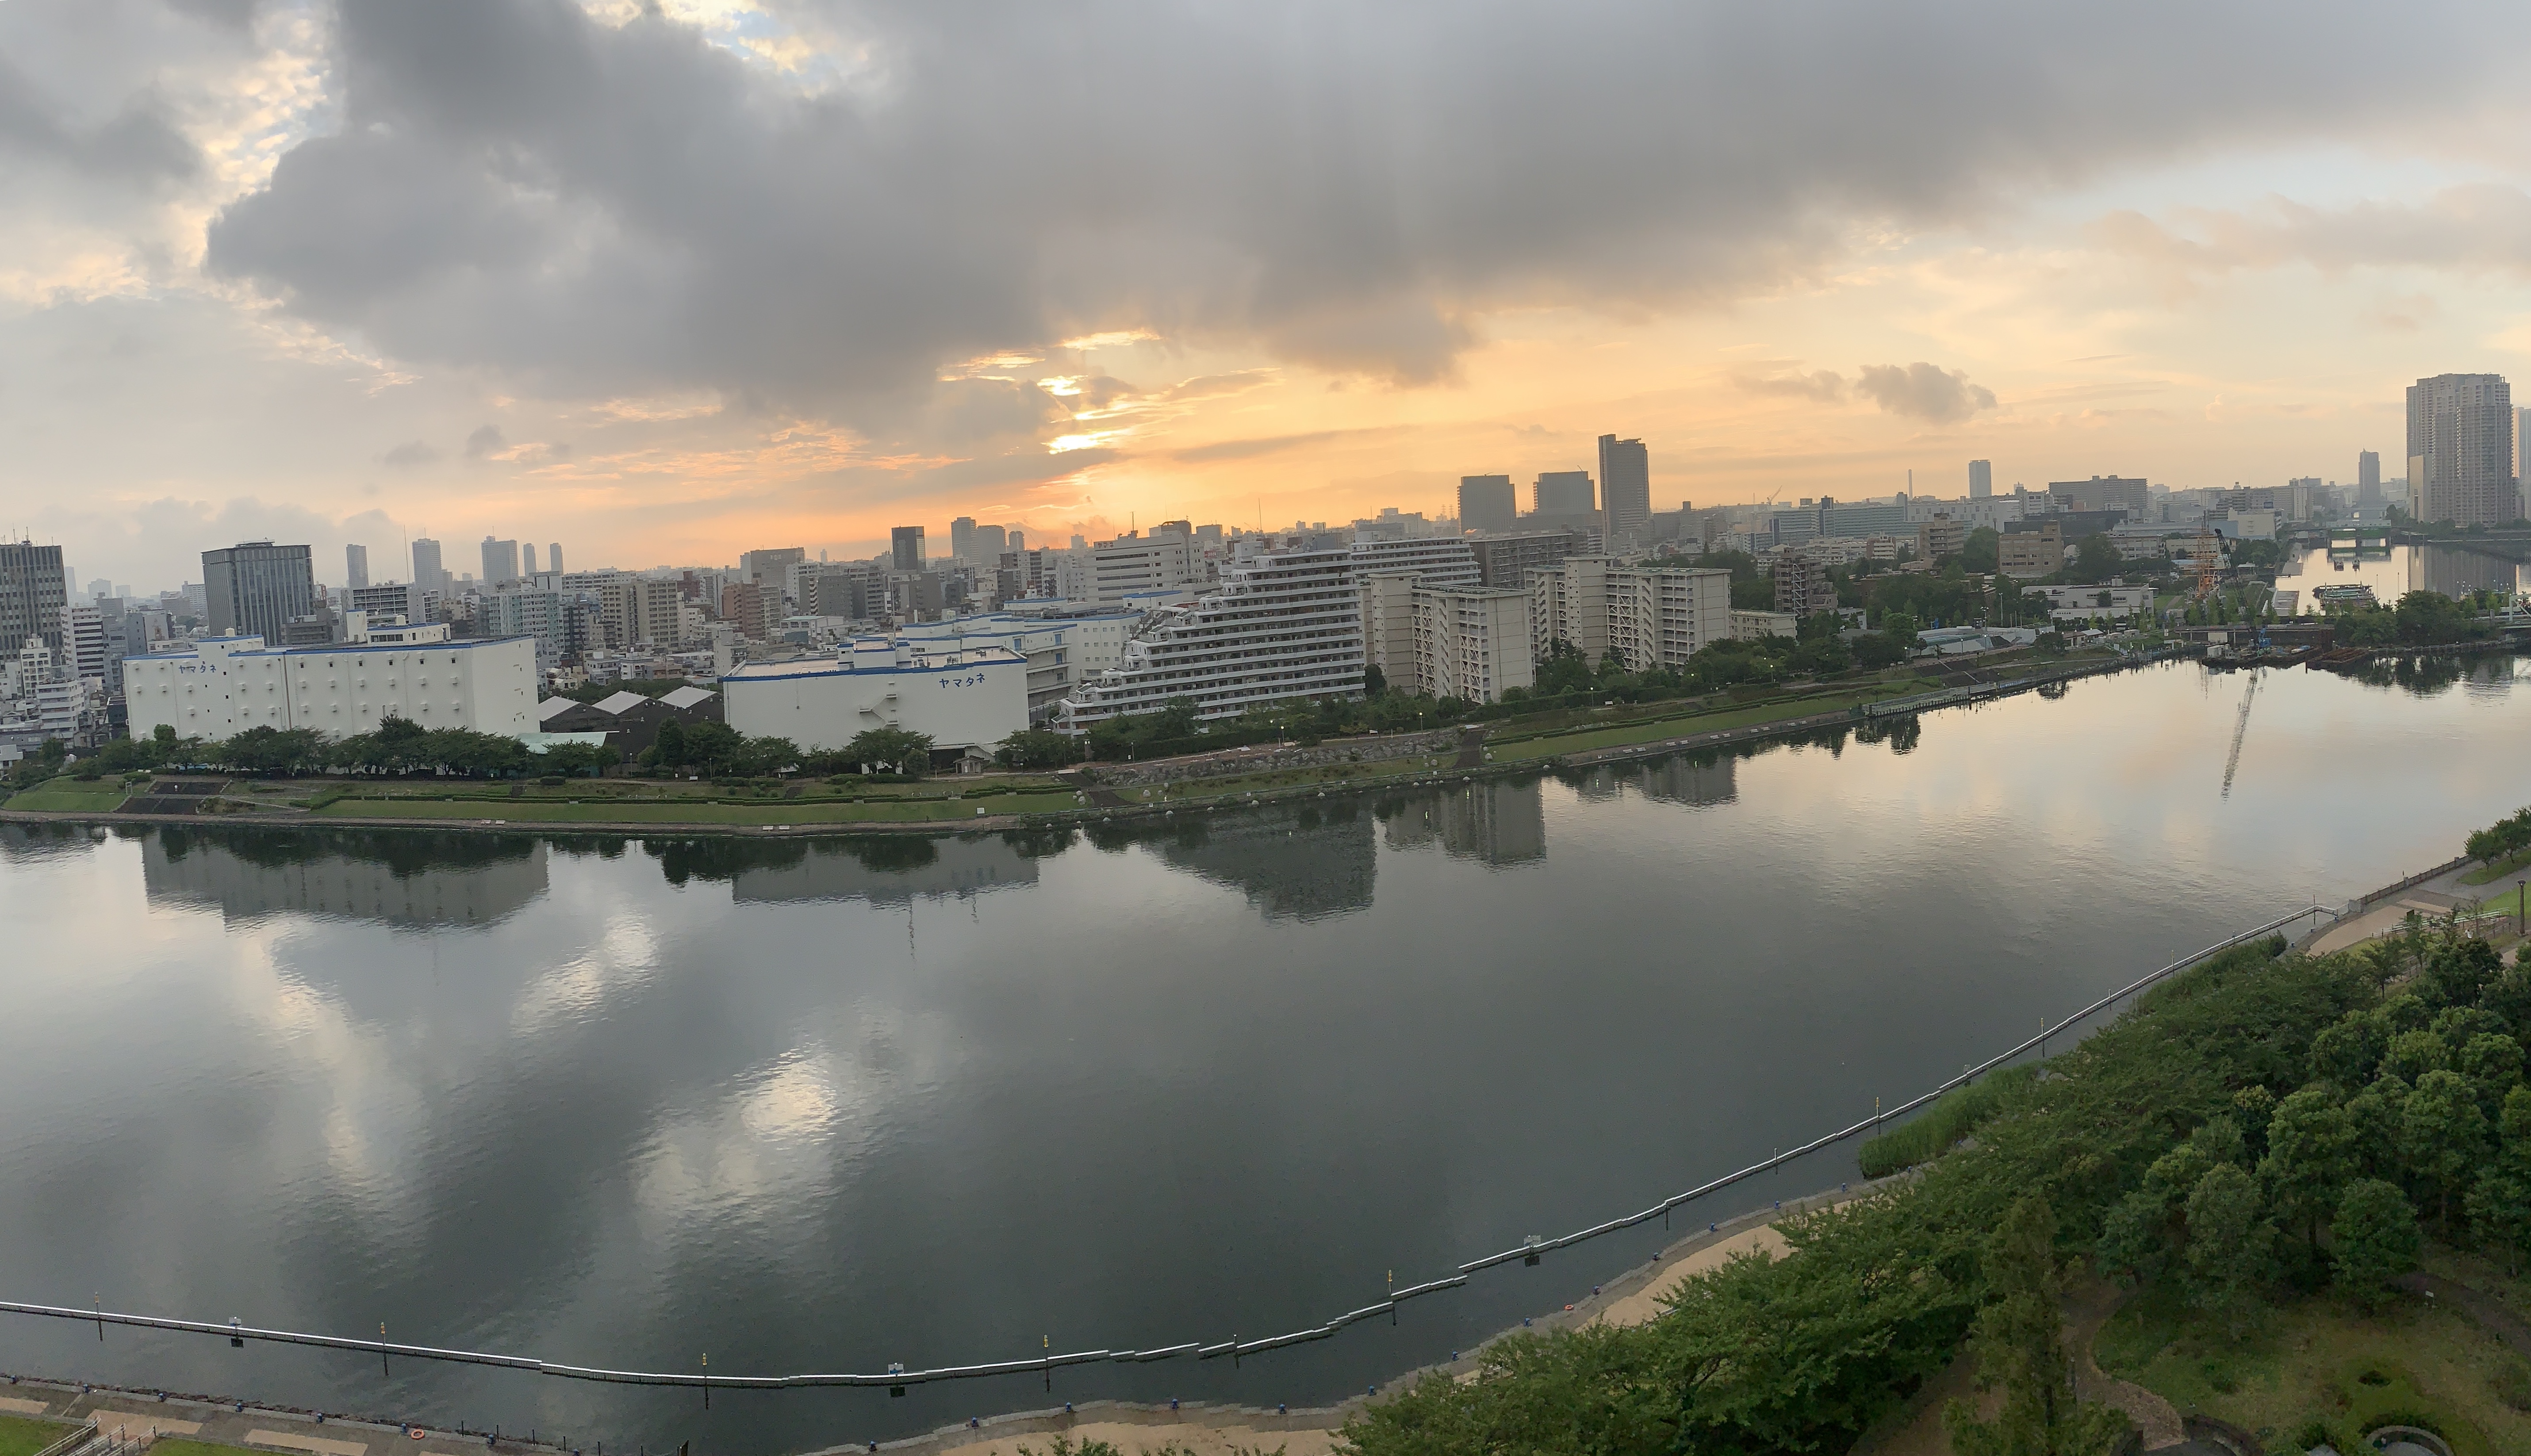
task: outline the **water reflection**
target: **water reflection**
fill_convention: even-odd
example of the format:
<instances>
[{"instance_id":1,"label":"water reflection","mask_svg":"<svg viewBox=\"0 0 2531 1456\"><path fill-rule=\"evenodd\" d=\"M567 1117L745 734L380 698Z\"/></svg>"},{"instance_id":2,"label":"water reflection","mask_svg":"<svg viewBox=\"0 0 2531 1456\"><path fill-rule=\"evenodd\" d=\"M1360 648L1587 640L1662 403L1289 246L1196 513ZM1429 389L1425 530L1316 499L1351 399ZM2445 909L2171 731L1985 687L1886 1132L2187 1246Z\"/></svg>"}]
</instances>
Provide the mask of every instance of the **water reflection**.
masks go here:
<instances>
[{"instance_id":1,"label":"water reflection","mask_svg":"<svg viewBox=\"0 0 2531 1456\"><path fill-rule=\"evenodd\" d=\"M2508 558L2459 547L2432 544L2395 546L2359 552L2334 552L2324 547L2307 548L2288 557L2278 568L2278 587L2302 592L2298 606L2307 611L2318 607L2313 592L2321 587L2361 585L2370 588L2378 603L2390 606L2409 589L2428 589L2454 596L2481 589L2517 590L2524 585L2524 567Z\"/></svg>"},{"instance_id":2,"label":"water reflection","mask_svg":"<svg viewBox=\"0 0 2531 1456\"><path fill-rule=\"evenodd\" d=\"M216 906L231 923L280 913L358 918L399 926L489 925L541 898L547 891L547 845L540 839L462 833L246 828L201 829L171 826L141 839L142 881L147 899L160 904Z\"/></svg>"},{"instance_id":3,"label":"water reflection","mask_svg":"<svg viewBox=\"0 0 2531 1456\"><path fill-rule=\"evenodd\" d=\"M1039 855L1027 854L1002 837L968 836L938 840L918 836L873 836L863 840L812 842L805 854L770 856L739 869L731 878L734 899L741 903L856 900L898 907L915 900L961 898L984 892L1033 886L1039 881ZM749 849L775 848L750 843Z\"/></svg>"},{"instance_id":4,"label":"water reflection","mask_svg":"<svg viewBox=\"0 0 2531 1456\"><path fill-rule=\"evenodd\" d=\"M1113 851L1135 842L1149 843L1164 864L1242 892L1250 905L1269 920L1313 921L1368 908L1373 903L1377 865L1373 820L1352 798L1289 809L1274 808L1205 817L1190 815L1118 833L1114 826L1098 826L1091 835L1098 849Z\"/></svg>"},{"instance_id":5,"label":"water reflection","mask_svg":"<svg viewBox=\"0 0 2531 1456\"><path fill-rule=\"evenodd\" d=\"M1534 778L1466 784L1432 795L1384 800L1376 807L1385 843L1390 850L1405 850L1437 844L1445 855L1502 868L1542 861L1547 856L1542 780Z\"/></svg>"}]
</instances>

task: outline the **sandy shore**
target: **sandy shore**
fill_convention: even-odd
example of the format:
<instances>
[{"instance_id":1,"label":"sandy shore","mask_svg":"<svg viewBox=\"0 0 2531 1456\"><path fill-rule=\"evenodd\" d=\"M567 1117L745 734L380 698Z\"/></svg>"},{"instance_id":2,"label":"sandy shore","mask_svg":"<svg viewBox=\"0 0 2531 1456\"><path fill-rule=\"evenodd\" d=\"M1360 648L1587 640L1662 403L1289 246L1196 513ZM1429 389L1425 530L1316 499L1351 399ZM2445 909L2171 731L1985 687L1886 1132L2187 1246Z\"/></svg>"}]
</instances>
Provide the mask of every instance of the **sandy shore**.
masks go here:
<instances>
[{"instance_id":1,"label":"sandy shore","mask_svg":"<svg viewBox=\"0 0 2531 1456\"><path fill-rule=\"evenodd\" d=\"M1374 1397L1357 1397L1338 1406L1282 1413L1247 1408L1190 1406L1181 1411L1116 1402L1092 1402L1069 1414L1058 1410L1021 1413L984 1422L981 1429L954 1428L880 1447L903 1456L1017 1456L1022 1446L1044 1453L1058 1433L1077 1444L1103 1440L1130 1456L1175 1444L1192 1456L1233 1456L1240 1451L1274 1452L1279 1446L1287 1456L1326 1456L1336 1450L1337 1427ZM1539 1329L1604 1323L1627 1325L1645 1322L1661 1313L1660 1298L1683 1280L1745 1253L1781 1254L1786 1245L1774 1222L1793 1213L1835 1204L1881 1185L1866 1185L1851 1193L1839 1190L1755 1211L1675 1241L1651 1260L1603 1285L1598 1294L1533 1319ZM1474 1351L1458 1362L1426 1369L1464 1378L1480 1368ZM1387 1383L1401 1388L1426 1372L1414 1370Z\"/></svg>"}]
</instances>

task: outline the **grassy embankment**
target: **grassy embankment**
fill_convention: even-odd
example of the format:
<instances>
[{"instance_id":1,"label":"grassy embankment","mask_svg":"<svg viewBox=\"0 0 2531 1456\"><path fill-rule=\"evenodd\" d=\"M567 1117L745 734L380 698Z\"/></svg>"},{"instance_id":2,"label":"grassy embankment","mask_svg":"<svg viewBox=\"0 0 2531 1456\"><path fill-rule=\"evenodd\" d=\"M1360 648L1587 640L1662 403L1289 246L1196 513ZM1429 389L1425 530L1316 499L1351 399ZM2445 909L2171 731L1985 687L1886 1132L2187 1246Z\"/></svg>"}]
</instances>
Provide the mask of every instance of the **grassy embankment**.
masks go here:
<instances>
[{"instance_id":1,"label":"grassy embankment","mask_svg":"<svg viewBox=\"0 0 2531 1456\"><path fill-rule=\"evenodd\" d=\"M2487 885L2497 880L2531 868L2531 847L2525 847L2497 861L2466 872L2459 876L2459 882L2472 885Z\"/></svg>"},{"instance_id":2,"label":"grassy embankment","mask_svg":"<svg viewBox=\"0 0 2531 1456\"><path fill-rule=\"evenodd\" d=\"M13 1417L0 1416L0 1456L30 1456L70 1434L75 1428L69 1424Z\"/></svg>"},{"instance_id":3,"label":"grassy embankment","mask_svg":"<svg viewBox=\"0 0 2531 1456\"><path fill-rule=\"evenodd\" d=\"M130 795L120 779L101 779L85 783L65 775L38 784L10 797L1 807L11 811L88 813L109 812L121 807Z\"/></svg>"}]
</instances>

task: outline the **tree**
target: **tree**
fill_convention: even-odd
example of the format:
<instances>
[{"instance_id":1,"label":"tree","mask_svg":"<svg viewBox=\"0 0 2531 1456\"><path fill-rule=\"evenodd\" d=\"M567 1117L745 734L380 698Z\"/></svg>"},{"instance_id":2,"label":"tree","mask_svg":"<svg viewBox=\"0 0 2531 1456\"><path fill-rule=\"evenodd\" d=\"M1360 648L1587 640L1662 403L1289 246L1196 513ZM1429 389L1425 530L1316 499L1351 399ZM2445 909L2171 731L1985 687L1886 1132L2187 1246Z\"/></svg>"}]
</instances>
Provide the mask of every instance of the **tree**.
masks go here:
<instances>
[{"instance_id":1,"label":"tree","mask_svg":"<svg viewBox=\"0 0 2531 1456\"><path fill-rule=\"evenodd\" d=\"M2438 1222L2447 1228L2453 1195L2465 1193L2484 1155L2488 1130L2474 1088L2456 1072L2439 1068L2422 1074L2402 1108L2398 1148L2415 1180L2438 1199Z\"/></svg>"},{"instance_id":2,"label":"tree","mask_svg":"<svg viewBox=\"0 0 2531 1456\"><path fill-rule=\"evenodd\" d=\"M566 742L552 745L540 756L542 767L552 773L595 775L621 761L622 753L609 745Z\"/></svg>"},{"instance_id":3,"label":"tree","mask_svg":"<svg viewBox=\"0 0 2531 1456\"><path fill-rule=\"evenodd\" d=\"M2106 532L2084 537L2078 542L2075 557L2070 570L2074 580L2086 583L2100 583L2120 572L2123 561L2117 548Z\"/></svg>"},{"instance_id":4,"label":"tree","mask_svg":"<svg viewBox=\"0 0 2531 1456\"><path fill-rule=\"evenodd\" d=\"M663 721L649 748L644 751L643 759L646 764L672 769L683 766L687 758L684 725L674 718Z\"/></svg>"},{"instance_id":5,"label":"tree","mask_svg":"<svg viewBox=\"0 0 2531 1456\"><path fill-rule=\"evenodd\" d=\"M2152 1281L2164 1271L2168 1261L2168 1202L2148 1190L2137 1190L2109 1208L2095 1253L2096 1261L2105 1273L2131 1287Z\"/></svg>"},{"instance_id":6,"label":"tree","mask_svg":"<svg viewBox=\"0 0 2531 1456\"><path fill-rule=\"evenodd\" d=\"M2333 1254L2336 1282L2365 1309L2378 1309L2385 1300L2388 1282L2412 1268L2421 1243L2414 1210L2406 1196L2394 1185L2379 1179L2363 1179L2350 1184L2341 1196L2332 1227Z\"/></svg>"},{"instance_id":7,"label":"tree","mask_svg":"<svg viewBox=\"0 0 2531 1456\"><path fill-rule=\"evenodd\" d=\"M2450 935L2433 946L2427 954L2421 982L2433 999L2446 1006L2464 1007L2476 1004L2485 986L2500 976L2503 967L2496 950L2484 940Z\"/></svg>"},{"instance_id":8,"label":"tree","mask_svg":"<svg viewBox=\"0 0 2531 1456\"><path fill-rule=\"evenodd\" d=\"M1980 527L1968 532L1958 562L1965 572L1980 574L1994 574L1997 568L1999 545L1999 533L1992 528Z\"/></svg>"},{"instance_id":9,"label":"tree","mask_svg":"<svg viewBox=\"0 0 2531 1456\"><path fill-rule=\"evenodd\" d=\"M1986 1247L1982 1261L1990 1301L1978 1313L1971 1340L1981 1388L2002 1387L2004 1402L1994 1422L1979 1422L1970 1403L1955 1399L1946 1405L1942 1418L1954 1450L1965 1456L2109 1456L2124 1439L2129 1424L2123 1415L2098 1402L2079 1402L2073 1393L2071 1364L2062 1339L2061 1277L2054 1250L2056 1217L2043 1197L2033 1195L2014 1202Z\"/></svg>"},{"instance_id":10,"label":"tree","mask_svg":"<svg viewBox=\"0 0 2531 1456\"><path fill-rule=\"evenodd\" d=\"M1006 769L1041 770L1063 767L1080 760L1084 744L1075 737L1041 728L1029 728L1011 734L996 748L995 760Z\"/></svg>"},{"instance_id":11,"label":"tree","mask_svg":"<svg viewBox=\"0 0 2531 1456\"><path fill-rule=\"evenodd\" d=\"M1850 645L1855 660L1864 667L1877 670L1897 664L1906 658L1908 650L1907 645L1884 633L1868 633L1854 638Z\"/></svg>"},{"instance_id":12,"label":"tree","mask_svg":"<svg viewBox=\"0 0 2531 1456\"><path fill-rule=\"evenodd\" d=\"M2308 1242L2316 1249L2321 1225L2354 1168L2352 1127L2332 1087L2316 1082L2289 1094L2278 1103L2268 1125L2268 1151L2258 1168L2273 1206L2284 1217L2302 1225Z\"/></svg>"},{"instance_id":13,"label":"tree","mask_svg":"<svg viewBox=\"0 0 2531 1456\"><path fill-rule=\"evenodd\" d=\"M2189 1195L2186 1207L2188 1229L2185 1254L2191 1302L2222 1318L2237 1337L2260 1289L2275 1279L2274 1229L2262 1209L2256 1183L2234 1163L2219 1162L2206 1173Z\"/></svg>"},{"instance_id":14,"label":"tree","mask_svg":"<svg viewBox=\"0 0 2531 1456\"><path fill-rule=\"evenodd\" d=\"M897 728L869 729L857 735L843 750L847 757L861 763L886 765L909 777L922 777L928 769L932 740L928 736Z\"/></svg>"}]
</instances>

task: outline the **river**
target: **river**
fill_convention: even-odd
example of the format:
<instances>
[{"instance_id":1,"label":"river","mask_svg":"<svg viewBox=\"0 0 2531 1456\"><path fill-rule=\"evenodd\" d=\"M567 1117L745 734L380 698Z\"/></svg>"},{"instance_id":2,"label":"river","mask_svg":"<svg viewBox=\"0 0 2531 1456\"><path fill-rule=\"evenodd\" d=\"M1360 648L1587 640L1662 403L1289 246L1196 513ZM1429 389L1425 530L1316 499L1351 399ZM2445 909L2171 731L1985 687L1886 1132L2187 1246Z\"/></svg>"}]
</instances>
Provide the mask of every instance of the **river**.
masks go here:
<instances>
[{"instance_id":1,"label":"river","mask_svg":"<svg viewBox=\"0 0 2531 1456\"><path fill-rule=\"evenodd\" d=\"M2453 855L2466 831L2531 801L2531 704L2509 656L2367 682L2297 670L2249 676L2173 663L1956 710L1885 733L1553 776L1276 807L1095 837L774 842L0 827L0 1298L390 1337L602 1366L747 1372L866 1371L1267 1334L1316 1322L1491 1251L1624 1212L1905 1097L2149 968L2313 900L2337 901ZM1035 1374L948 1387L698 1396L295 1349L0 1317L0 1367L620 1444L757 1452L886 1437L1050 1398ZM1326 1341L1246 1360L1060 1371L1050 1396L1323 1403L1576 1297L1654 1248L1659 1225L1478 1278ZM1720 1196L1705 1219L1848 1177L1843 1148Z\"/></svg>"}]
</instances>

